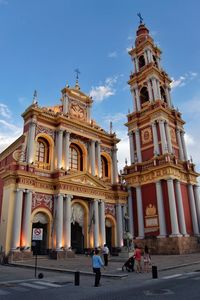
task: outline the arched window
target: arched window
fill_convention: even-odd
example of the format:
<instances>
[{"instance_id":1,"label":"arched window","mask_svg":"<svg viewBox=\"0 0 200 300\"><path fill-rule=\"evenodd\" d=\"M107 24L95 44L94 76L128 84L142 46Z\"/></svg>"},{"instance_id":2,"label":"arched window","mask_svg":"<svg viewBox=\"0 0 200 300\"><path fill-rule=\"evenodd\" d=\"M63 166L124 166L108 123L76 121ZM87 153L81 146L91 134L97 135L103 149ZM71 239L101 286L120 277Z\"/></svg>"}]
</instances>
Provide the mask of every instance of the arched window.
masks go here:
<instances>
[{"instance_id":1,"label":"arched window","mask_svg":"<svg viewBox=\"0 0 200 300\"><path fill-rule=\"evenodd\" d=\"M142 107L144 103L148 101L149 101L149 96L148 91L146 87L143 87L140 91L140 99L141 105Z\"/></svg>"},{"instance_id":2,"label":"arched window","mask_svg":"<svg viewBox=\"0 0 200 300\"><path fill-rule=\"evenodd\" d=\"M47 140L41 137L40 138L39 137L37 141L36 156L36 162L43 163L44 163L48 164L49 162L49 144Z\"/></svg>"},{"instance_id":3,"label":"arched window","mask_svg":"<svg viewBox=\"0 0 200 300\"><path fill-rule=\"evenodd\" d=\"M165 92L162 86L160 88L161 95L161 99L166 103L167 103L167 100Z\"/></svg>"},{"instance_id":4,"label":"arched window","mask_svg":"<svg viewBox=\"0 0 200 300\"><path fill-rule=\"evenodd\" d=\"M83 169L83 157L81 149L77 145L73 144L70 145L69 158L69 168L73 170L77 170L82 171Z\"/></svg>"},{"instance_id":5,"label":"arched window","mask_svg":"<svg viewBox=\"0 0 200 300\"><path fill-rule=\"evenodd\" d=\"M102 173L102 178L104 178L108 177L108 163L107 159L103 156L101 156L101 163L102 171L101 169Z\"/></svg>"},{"instance_id":6,"label":"arched window","mask_svg":"<svg viewBox=\"0 0 200 300\"><path fill-rule=\"evenodd\" d=\"M145 67L145 60L143 55L142 54L139 58L139 69L141 69L144 65Z\"/></svg>"}]
</instances>

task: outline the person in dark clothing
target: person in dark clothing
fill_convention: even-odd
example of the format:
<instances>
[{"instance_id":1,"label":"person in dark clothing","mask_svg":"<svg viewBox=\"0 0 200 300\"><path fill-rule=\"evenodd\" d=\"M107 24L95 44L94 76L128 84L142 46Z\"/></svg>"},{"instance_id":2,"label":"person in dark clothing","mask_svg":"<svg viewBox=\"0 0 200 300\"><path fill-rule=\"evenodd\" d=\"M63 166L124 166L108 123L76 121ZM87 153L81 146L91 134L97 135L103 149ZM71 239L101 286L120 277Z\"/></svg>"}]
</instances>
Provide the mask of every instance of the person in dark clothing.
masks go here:
<instances>
[{"instance_id":1,"label":"person in dark clothing","mask_svg":"<svg viewBox=\"0 0 200 300\"><path fill-rule=\"evenodd\" d=\"M101 267L105 266L104 265L100 256L99 255L99 250L96 249L92 258L92 263L93 271L95 274L95 282L94 286L97 287L100 285L101 271Z\"/></svg>"}]
</instances>

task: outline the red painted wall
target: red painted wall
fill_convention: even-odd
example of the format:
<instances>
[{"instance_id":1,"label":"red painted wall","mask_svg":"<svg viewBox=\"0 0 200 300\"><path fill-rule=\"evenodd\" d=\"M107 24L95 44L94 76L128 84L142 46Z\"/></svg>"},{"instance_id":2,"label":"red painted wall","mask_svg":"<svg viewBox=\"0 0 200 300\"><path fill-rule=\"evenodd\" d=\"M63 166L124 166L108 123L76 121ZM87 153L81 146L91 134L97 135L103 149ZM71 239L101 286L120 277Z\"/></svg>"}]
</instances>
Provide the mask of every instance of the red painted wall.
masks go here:
<instances>
[{"instance_id":1,"label":"red painted wall","mask_svg":"<svg viewBox=\"0 0 200 300\"><path fill-rule=\"evenodd\" d=\"M183 183L181 183L181 189L183 202L183 206L184 210L185 218L187 233L189 234L193 234L193 231L192 222L190 208L189 199L188 195L187 184Z\"/></svg>"},{"instance_id":2,"label":"red painted wall","mask_svg":"<svg viewBox=\"0 0 200 300\"><path fill-rule=\"evenodd\" d=\"M136 238L138 235L138 224L137 209L136 193L136 189L134 188L132 188L132 196L133 202L132 200L133 214L134 230L134 234Z\"/></svg>"},{"instance_id":3,"label":"red painted wall","mask_svg":"<svg viewBox=\"0 0 200 300\"><path fill-rule=\"evenodd\" d=\"M164 207L165 213L166 225L167 234L170 235L171 233L171 229L170 212L168 196L167 186L167 182L166 180L162 180L161 182L162 186L163 197Z\"/></svg>"},{"instance_id":4,"label":"red painted wall","mask_svg":"<svg viewBox=\"0 0 200 300\"><path fill-rule=\"evenodd\" d=\"M144 220L144 225L145 227L145 222L146 208L151 204L156 207L156 214L158 214L157 204L156 195L156 188L155 183L152 183L144 185L141 187L142 193L143 210ZM155 231L147 232L145 232L145 236L157 236L159 234L159 230Z\"/></svg>"},{"instance_id":5,"label":"red painted wall","mask_svg":"<svg viewBox=\"0 0 200 300\"><path fill-rule=\"evenodd\" d=\"M154 155L153 151L154 152L153 144L152 147L148 149L142 150L142 161L144 161L152 159Z\"/></svg>"}]
</instances>

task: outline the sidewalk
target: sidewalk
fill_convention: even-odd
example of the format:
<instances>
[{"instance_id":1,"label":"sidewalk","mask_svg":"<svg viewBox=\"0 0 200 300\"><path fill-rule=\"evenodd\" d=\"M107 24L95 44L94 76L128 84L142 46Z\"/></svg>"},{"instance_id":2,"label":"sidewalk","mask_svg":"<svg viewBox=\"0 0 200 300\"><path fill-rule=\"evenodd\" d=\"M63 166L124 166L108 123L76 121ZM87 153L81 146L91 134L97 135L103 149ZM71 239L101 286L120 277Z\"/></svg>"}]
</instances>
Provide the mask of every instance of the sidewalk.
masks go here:
<instances>
[{"instance_id":1,"label":"sidewalk","mask_svg":"<svg viewBox=\"0 0 200 300\"><path fill-rule=\"evenodd\" d=\"M89 275L93 274L92 270L91 261L91 257L86 256L77 254L75 258L69 258L65 260L56 260L40 257L38 257L38 268L45 270L65 272L69 273L73 273L76 271L80 271L81 274ZM152 265L156 265L159 271L163 271L177 268L189 265L194 265L200 263L200 253L194 253L196 254L178 255L152 255ZM102 270L102 276L109 277L118 278L122 278L127 276L127 272L122 272L122 265L124 264L125 260L118 257L110 257L108 267L104 270ZM13 266L30 267L34 268L35 264L35 258L25 261L15 262L12 263Z\"/></svg>"}]
</instances>

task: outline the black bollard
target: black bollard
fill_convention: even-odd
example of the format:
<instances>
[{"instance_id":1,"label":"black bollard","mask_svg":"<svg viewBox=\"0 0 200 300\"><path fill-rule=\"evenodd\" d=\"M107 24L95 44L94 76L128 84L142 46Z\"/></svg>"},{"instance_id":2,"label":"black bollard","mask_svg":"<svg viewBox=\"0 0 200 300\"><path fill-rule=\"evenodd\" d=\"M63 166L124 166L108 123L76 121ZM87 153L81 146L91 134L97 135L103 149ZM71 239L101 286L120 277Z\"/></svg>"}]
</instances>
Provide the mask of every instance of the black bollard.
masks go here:
<instances>
[{"instance_id":1,"label":"black bollard","mask_svg":"<svg viewBox=\"0 0 200 300\"><path fill-rule=\"evenodd\" d=\"M152 266L152 277L153 279L157 279L158 277L157 266Z\"/></svg>"},{"instance_id":2,"label":"black bollard","mask_svg":"<svg viewBox=\"0 0 200 300\"><path fill-rule=\"evenodd\" d=\"M75 286L79 286L80 284L80 273L81 272L77 271L73 274L75 275L74 280L74 282Z\"/></svg>"}]
</instances>

